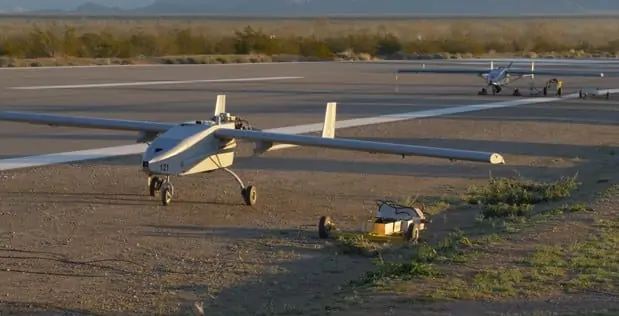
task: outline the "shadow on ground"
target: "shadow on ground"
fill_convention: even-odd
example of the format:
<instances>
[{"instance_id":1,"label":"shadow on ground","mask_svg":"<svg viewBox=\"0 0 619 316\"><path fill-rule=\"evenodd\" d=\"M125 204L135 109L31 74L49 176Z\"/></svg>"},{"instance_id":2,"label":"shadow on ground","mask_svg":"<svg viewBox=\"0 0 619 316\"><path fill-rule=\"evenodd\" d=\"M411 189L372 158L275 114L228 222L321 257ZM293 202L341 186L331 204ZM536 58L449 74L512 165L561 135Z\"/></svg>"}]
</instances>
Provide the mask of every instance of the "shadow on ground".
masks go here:
<instances>
[{"instance_id":1,"label":"shadow on ground","mask_svg":"<svg viewBox=\"0 0 619 316\"><path fill-rule=\"evenodd\" d=\"M102 316L107 314L96 313L88 310L72 309L64 308L50 304L35 302L0 301L0 315L7 316L59 316L57 315L72 316L84 315L93 316ZM121 316L128 316L133 314L126 314L114 314Z\"/></svg>"},{"instance_id":2,"label":"shadow on ground","mask_svg":"<svg viewBox=\"0 0 619 316\"><path fill-rule=\"evenodd\" d=\"M146 226L143 234L150 237L174 238L180 241L189 238L227 238L233 244L235 239L257 243L257 251L274 255L284 252L294 253L296 259L283 261L276 263L276 271L262 276L258 280L224 289L205 301L205 315L249 315L287 313L297 313L321 315L329 310L332 299L337 293L341 286L360 277L362 273L371 267L371 259L367 257L337 254L335 248L321 249L326 242L318 238L316 229L278 230L247 229L235 227L212 229L190 226ZM178 296L193 297L198 300L208 296L203 293L195 293L208 287L197 284L174 284L168 289L181 292Z\"/></svg>"}]
</instances>

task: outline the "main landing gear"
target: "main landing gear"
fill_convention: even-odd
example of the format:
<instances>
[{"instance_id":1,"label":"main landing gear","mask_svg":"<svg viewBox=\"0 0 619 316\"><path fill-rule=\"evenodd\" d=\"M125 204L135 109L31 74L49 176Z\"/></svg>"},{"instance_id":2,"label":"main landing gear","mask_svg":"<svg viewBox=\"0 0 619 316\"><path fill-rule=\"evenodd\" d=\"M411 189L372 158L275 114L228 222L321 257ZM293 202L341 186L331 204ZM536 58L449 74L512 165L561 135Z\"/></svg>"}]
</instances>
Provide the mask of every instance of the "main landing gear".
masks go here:
<instances>
[{"instance_id":1,"label":"main landing gear","mask_svg":"<svg viewBox=\"0 0 619 316\"><path fill-rule=\"evenodd\" d=\"M170 204L174 193L174 188L170 180L170 176L165 176L162 180L158 177L149 177L148 178L149 195L153 197L159 193L161 199L162 205L166 206ZM239 176L233 171L227 168L222 169L234 177L241 187L241 195L246 205L252 206L256 205L257 195L256 187L251 185L246 187Z\"/></svg>"},{"instance_id":2,"label":"main landing gear","mask_svg":"<svg viewBox=\"0 0 619 316\"><path fill-rule=\"evenodd\" d=\"M501 91L502 91L502 88L499 86L495 85L491 85L492 93L493 97L494 96ZM488 95L488 92L486 88L482 88L478 93L478 95Z\"/></svg>"}]
</instances>

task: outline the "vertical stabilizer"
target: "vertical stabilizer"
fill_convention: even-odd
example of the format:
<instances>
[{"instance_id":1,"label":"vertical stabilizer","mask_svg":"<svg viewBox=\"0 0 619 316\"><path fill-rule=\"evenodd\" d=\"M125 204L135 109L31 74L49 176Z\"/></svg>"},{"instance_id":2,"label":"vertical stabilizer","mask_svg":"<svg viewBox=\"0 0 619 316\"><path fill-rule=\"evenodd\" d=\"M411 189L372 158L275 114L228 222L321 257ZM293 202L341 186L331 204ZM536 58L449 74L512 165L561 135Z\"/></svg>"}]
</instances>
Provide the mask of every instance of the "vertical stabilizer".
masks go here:
<instances>
[{"instance_id":1,"label":"vertical stabilizer","mask_svg":"<svg viewBox=\"0 0 619 316\"><path fill-rule=\"evenodd\" d=\"M494 62L492 59L490 62L490 70L494 70Z\"/></svg>"},{"instance_id":2,"label":"vertical stabilizer","mask_svg":"<svg viewBox=\"0 0 619 316\"><path fill-rule=\"evenodd\" d=\"M534 79L534 73L535 69L534 62L533 60L531 63L531 79Z\"/></svg>"},{"instance_id":3,"label":"vertical stabilizer","mask_svg":"<svg viewBox=\"0 0 619 316\"><path fill-rule=\"evenodd\" d=\"M336 102L328 102L327 105L325 115L324 125L323 126L322 137L327 138L334 138L335 134L336 109Z\"/></svg>"},{"instance_id":4,"label":"vertical stabilizer","mask_svg":"<svg viewBox=\"0 0 619 316\"><path fill-rule=\"evenodd\" d=\"M226 95L218 95L217 98L215 110L214 112L214 116L218 116L222 113L226 113Z\"/></svg>"}]
</instances>

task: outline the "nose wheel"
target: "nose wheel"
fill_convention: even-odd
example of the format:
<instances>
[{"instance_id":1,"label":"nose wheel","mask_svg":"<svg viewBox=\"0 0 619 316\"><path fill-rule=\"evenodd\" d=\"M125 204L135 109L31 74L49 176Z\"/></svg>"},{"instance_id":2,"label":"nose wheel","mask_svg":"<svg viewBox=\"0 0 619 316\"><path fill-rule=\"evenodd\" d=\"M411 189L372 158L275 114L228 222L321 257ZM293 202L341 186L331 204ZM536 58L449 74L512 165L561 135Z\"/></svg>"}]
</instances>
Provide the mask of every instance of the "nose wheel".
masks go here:
<instances>
[{"instance_id":1,"label":"nose wheel","mask_svg":"<svg viewBox=\"0 0 619 316\"><path fill-rule=\"evenodd\" d=\"M172 200L173 195L174 191L173 185L167 180L166 179L161 186L160 190L160 194L162 205L167 206L169 205Z\"/></svg>"},{"instance_id":2,"label":"nose wheel","mask_svg":"<svg viewBox=\"0 0 619 316\"><path fill-rule=\"evenodd\" d=\"M149 195L152 197L156 196L160 189L162 184L163 184L163 180L162 180L157 177L152 177L154 178L149 177L148 179Z\"/></svg>"},{"instance_id":3,"label":"nose wheel","mask_svg":"<svg viewBox=\"0 0 619 316\"><path fill-rule=\"evenodd\" d=\"M153 197L159 194L161 198L162 205L166 206L171 203L174 191L174 188L168 176L164 180L157 177L153 177L152 180L149 176L149 181L148 185L149 189L149 195Z\"/></svg>"}]
</instances>

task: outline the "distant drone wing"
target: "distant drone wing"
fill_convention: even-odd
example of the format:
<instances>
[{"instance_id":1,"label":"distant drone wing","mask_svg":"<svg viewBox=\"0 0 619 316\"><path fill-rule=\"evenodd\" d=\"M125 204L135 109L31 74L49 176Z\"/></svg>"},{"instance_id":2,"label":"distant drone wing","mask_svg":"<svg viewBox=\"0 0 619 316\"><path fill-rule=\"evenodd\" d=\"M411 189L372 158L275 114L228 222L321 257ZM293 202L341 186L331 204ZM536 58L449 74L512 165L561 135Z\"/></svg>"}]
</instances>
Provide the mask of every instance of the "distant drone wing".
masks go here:
<instances>
[{"instance_id":1,"label":"distant drone wing","mask_svg":"<svg viewBox=\"0 0 619 316\"><path fill-rule=\"evenodd\" d=\"M509 70L510 75L520 76L527 77L532 75L536 75L558 77L569 77L573 76L584 77L615 77L619 76L619 72L613 71L608 72L604 71L582 70L538 70L530 71L532 70L523 71L519 71Z\"/></svg>"}]
</instances>

